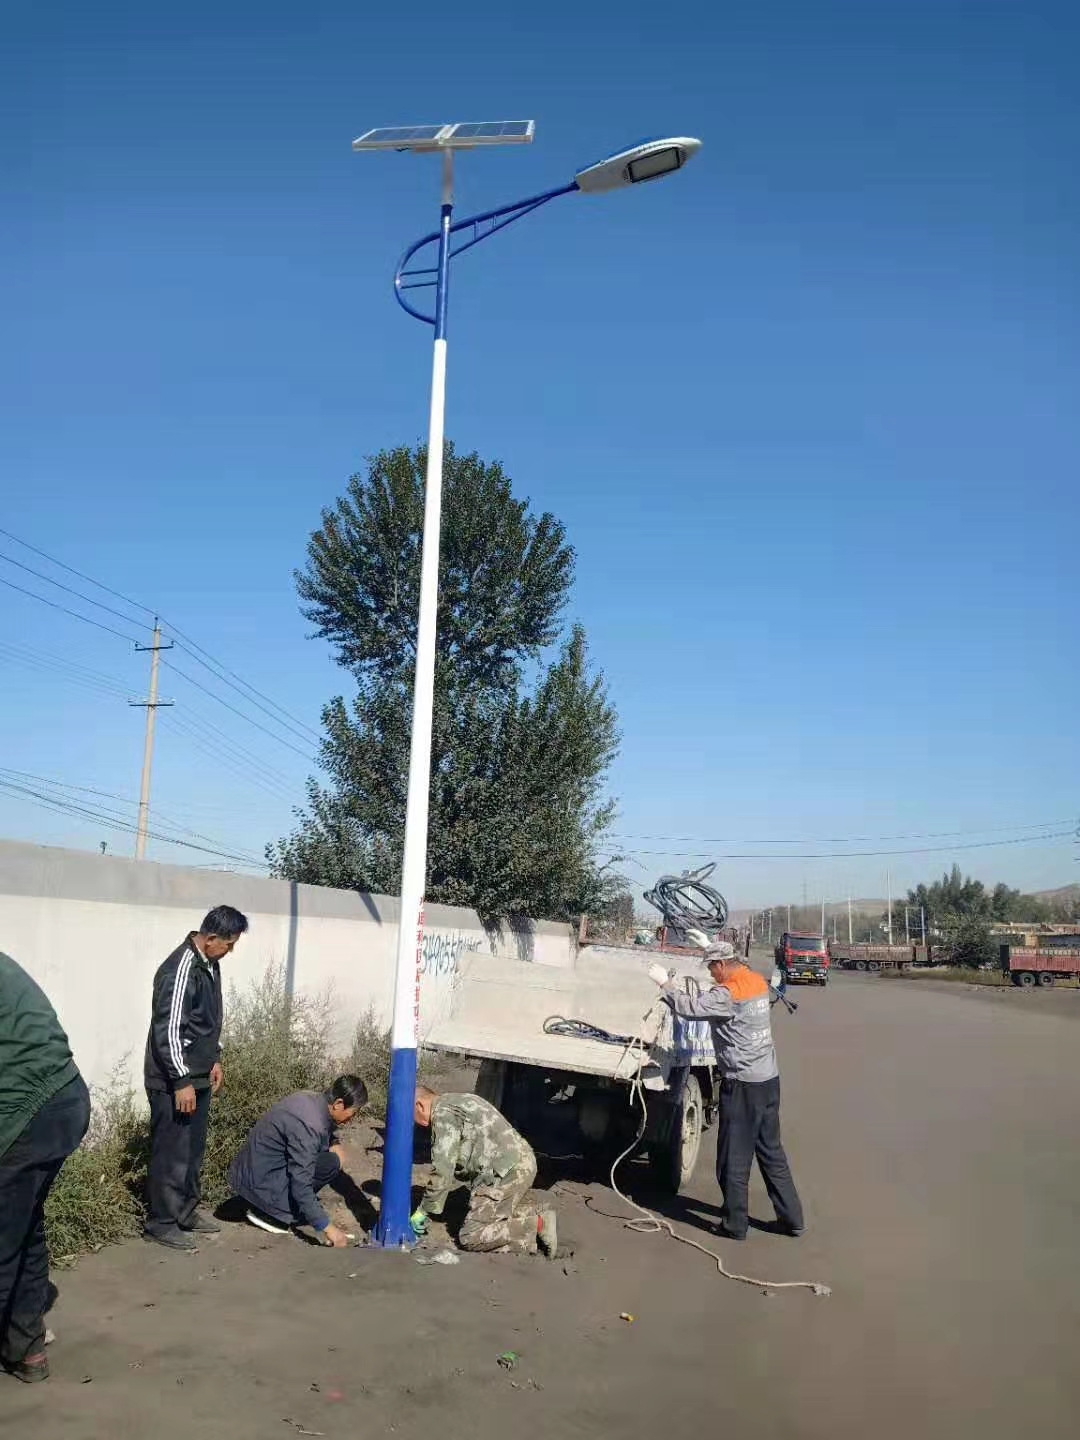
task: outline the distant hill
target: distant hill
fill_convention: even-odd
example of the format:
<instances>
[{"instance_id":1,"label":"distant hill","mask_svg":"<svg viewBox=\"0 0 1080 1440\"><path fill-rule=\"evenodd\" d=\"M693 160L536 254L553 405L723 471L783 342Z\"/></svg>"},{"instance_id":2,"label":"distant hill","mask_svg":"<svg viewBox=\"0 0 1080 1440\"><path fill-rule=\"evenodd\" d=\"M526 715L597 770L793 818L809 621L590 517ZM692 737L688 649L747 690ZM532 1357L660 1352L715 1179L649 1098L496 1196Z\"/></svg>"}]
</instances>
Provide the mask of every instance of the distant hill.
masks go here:
<instances>
[{"instance_id":1,"label":"distant hill","mask_svg":"<svg viewBox=\"0 0 1080 1440\"><path fill-rule=\"evenodd\" d=\"M1052 889L1029 892L1037 898L1045 900L1080 900L1080 883L1071 883L1067 885Z\"/></svg>"},{"instance_id":2,"label":"distant hill","mask_svg":"<svg viewBox=\"0 0 1080 1440\"><path fill-rule=\"evenodd\" d=\"M1080 883L1075 882L1056 888L1027 892L1037 899L1047 901L1080 901ZM859 898L850 900L853 916L872 916L876 918L885 913L888 903L887 897ZM826 902L825 909L826 919L830 920L835 916L847 918L847 900ZM749 909L744 908L731 911L731 923L739 926L747 924L751 913ZM773 907L774 927L778 925L782 929L786 921L787 902ZM807 909L812 910L816 917L820 912L820 901L809 900L806 906L792 904L792 912L797 909L805 915ZM903 914L903 892L893 897L894 916ZM770 907L764 906L754 909L753 914L760 915Z\"/></svg>"}]
</instances>

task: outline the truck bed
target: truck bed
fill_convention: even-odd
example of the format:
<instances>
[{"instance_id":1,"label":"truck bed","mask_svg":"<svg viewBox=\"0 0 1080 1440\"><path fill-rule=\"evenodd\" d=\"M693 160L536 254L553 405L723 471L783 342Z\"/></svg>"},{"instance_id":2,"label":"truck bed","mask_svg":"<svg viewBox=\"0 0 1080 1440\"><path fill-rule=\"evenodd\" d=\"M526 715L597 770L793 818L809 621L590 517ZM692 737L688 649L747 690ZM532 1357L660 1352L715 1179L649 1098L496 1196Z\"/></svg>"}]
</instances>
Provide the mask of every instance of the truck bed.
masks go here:
<instances>
[{"instance_id":1,"label":"truck bed","mask_svg":"<svg viewBox=\"0 0 1080 1440\"><path fill-rule=\"evenodd\" d=\"M550 1016L579 1019L617 1035L640 1038L647 1043L643 1079L648 1088L662 1088L676 1060L673 1023L667 1007L646 1025L646 1018L657 1002L657 989L646 973L650 963L674 964L677 972L700 976L700 968L679 964L670 954L660 957L650 950L613 947L587 947L579 951L571 968L563 968L475 953L464 958L440 1013L422 1019L422 1044L434 1049L538 1066L547 1069L596 1075L629 1081L638 1070L638 1048L572 1036L545 1034L543 1025Z\"/></svg>"}]
</instances>

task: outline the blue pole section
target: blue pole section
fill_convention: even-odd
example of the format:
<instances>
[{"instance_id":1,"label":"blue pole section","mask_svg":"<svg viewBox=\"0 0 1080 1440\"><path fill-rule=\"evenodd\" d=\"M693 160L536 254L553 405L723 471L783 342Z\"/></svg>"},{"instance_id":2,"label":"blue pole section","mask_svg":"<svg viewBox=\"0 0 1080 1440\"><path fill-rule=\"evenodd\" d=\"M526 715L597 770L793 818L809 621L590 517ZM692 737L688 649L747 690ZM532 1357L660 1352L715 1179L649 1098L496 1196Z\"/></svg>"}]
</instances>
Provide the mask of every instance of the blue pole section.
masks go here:
<instances>
[{"instance_id":1,"label":"blue pole section","mask_svg":"<svg viewBox=\"0 0 1080 1440\"><path fill-rule=\"evenodd\" d=\"M433 362L414 695L391 1046L391 1060L380 1214L376 1234L377 1243L390 1249L414 1243L410 1220L421 962L423 941L423 898L426 870L442 484L446 363L446 324L452 202L452 152L447 152L438 259Z\"/></svg>"}]
</instances>

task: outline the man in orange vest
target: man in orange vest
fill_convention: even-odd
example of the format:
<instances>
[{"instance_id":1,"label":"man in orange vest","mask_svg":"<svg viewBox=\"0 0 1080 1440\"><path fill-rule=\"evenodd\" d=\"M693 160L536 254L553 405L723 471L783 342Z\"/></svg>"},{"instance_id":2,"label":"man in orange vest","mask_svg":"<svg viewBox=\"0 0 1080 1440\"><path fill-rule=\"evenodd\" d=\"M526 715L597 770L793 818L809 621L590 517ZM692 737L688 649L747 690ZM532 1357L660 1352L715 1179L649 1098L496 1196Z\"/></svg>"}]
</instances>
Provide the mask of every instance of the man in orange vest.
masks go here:
<instances>
[{"instance_id":1,"label":"man in orange vest","mask_svg":"<svg viewBox=\"0 0 1080 1440\"><path fill-rule=\"evenodd\" d=\"M802 1207L781 1140L779 1074L770 1022L770 986L738 956L729 942L710 944L702 959L714 984L698 996L691 996L671 981L668 971L654 963L648 974L661 988L661 996L678 1017L709 1021L721 1083L716 1176L723 1195L722 1232L727 1239L745 1240L749 1222L748 1197L750 1171L756 1157L781 1233L796 1237L804 1233L805 1225Z\"/></svg>"}]
</instances>

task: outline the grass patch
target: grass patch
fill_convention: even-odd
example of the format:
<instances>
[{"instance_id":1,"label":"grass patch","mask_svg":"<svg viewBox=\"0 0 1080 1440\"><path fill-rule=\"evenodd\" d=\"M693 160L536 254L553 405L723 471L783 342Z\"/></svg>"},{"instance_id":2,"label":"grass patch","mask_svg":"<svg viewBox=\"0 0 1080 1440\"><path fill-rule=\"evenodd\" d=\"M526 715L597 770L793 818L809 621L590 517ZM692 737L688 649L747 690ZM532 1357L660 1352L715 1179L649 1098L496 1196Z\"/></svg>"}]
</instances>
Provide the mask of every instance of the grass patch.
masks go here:
<instances>
[{"instance_id":1,"label":"grass patch","mask_svg":"<svg viewBox=\"0 0 1080 1440\"><path fill-rule=\"evenodd\" d=\"M905 980L928 979L946 982L960 982L974 985L996 987L1010 985L1011 981L999 970L986 971L956 966L947 967L926 967L902 970L896 969L883 970L879 972L880 979L889 980Z\"/></svg>"},{"instance_id":2,"label":"grass patch","mask_svg":"<svg viewBox=\"0 0 1080 1440\"><path fill-rule=\"evenodd\" d=\"M272 968L244 992L230 991L222 1037L224 1088L212 1104L203 1177L204 1199L213 1207L229 1197L227 1170L257 1119L278 1100L298 1090L323 1090L338 1073L357 1072L369 1088L369 1115L385 1117L390 1061L389 1032L381 1030L371 1010L360 1018L348 1056L335 1056L333 1044L334 1014L331 996L288 998L282 970ZM45 1215L50 1253L59 1264L140 1233L145 1211L145 1184L149 1154L149 1120L143 1095L116 1078L109 1086L92 1091L92 1124L83 1145L65 1163L49 1195ZM435 1063L421 1051L420 1070L425 1079L435 1074Z\"/></svg>"}]
</instances>

